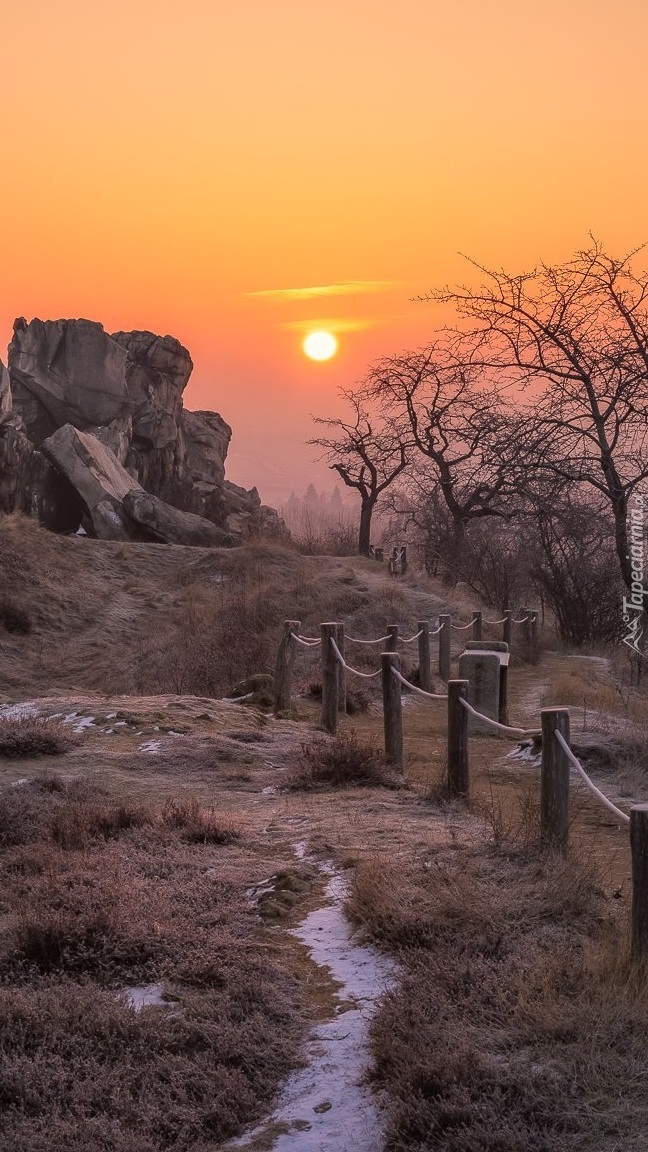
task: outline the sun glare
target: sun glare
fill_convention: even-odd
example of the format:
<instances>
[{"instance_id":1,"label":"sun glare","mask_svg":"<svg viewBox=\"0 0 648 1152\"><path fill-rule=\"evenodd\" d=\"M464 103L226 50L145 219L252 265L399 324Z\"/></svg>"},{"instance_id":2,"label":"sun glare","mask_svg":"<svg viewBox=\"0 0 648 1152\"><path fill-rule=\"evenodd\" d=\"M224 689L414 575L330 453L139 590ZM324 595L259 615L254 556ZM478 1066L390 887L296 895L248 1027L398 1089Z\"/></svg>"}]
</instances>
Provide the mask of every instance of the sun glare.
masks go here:
<instances>
[{"instance_id":1,"label":"sun glare","mask_svg":"<svg viewBox=\"0 0 648 1152\"><path fill-rule=\"evenodd\" d=\"M333 357L337 351L338 346L338 342L335 336L331 333L327 331L313 331L306 336L303 342L303 349L307 357L313 360L320 361L324 361Z\"/></svg>"}]
</instances>

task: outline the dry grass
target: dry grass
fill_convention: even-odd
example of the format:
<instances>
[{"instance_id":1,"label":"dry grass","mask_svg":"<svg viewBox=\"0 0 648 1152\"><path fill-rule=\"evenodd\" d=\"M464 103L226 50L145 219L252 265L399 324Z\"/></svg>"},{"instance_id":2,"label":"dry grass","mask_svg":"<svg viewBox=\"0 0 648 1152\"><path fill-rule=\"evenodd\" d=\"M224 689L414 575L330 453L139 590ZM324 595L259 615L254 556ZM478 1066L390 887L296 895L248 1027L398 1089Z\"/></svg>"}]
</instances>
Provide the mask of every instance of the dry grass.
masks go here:
<instances>
[{"instance_id":1,"label":"dry grass","mask_svg":"<svg viewBox=\"0 0 648 1152\"><path fill-rule=\"evenodd\" d=\"M331 738L320 737L301 745L301 752L297 763L290 769L285 778L285 786L292 790L315 790L323 788L370 787L397 787L403 784L385 764L384 757L373 742L362 739L352 728Z\"/></svg>"},{"instance_id":2,"label":"dry grass","mask_svg":"<svg viewBox=\"0 0 648 1152\"><path fill-rule=\"evenodd\" d=\"M594 876L574 859L539 856L509 842L499 850L492 847L438 850L413 867L402 860L369 860L358 868L350 908L353 918L369 935L397 954L406 971L401 985L387 996L373 1026L374 1080L388 1092L388 1147L391 1152L546 1152L558 1149L642 1149L648 1092L644 1074L648 1003L644 980L631 973L618 939L625 940L627 928L602 896Z\"/></svg>"},{"instance_id":3,"label":"dry grass","mask_svg":"<svg viewBox=\"0 0 648 1152\"><path fill-rule=\"evenodd\" d=\"M67 752L79 742L77 736L59 720L33 716L21 716L13 718L0 718L0 757L13 758L27 758L44 755L58 755Z\"/></svg>"},{"instance_id":4,"label":"dry grass","mask_svg":"<svg viewBox=\"0 0 648 1152\"><path fill-rule=\"evenodd\" d=\"M98 790L45 775L30 784L8 790L1 797L0 908L5 928L0 941L0 1098L2 1109L0 1148L9 1152L49 1152L64 1148L80 1152L208 1152L267 1110L280 1079L296 1063L300 1035L298 987L257 939L257 921L244 895L244 886L264 875L248 855L229 862L227 854L238 852L226 823L185 796L159 811L112 799ZM161 981L168 994L166 1005L134 1012L121 989Z\"/></svg>"}]
</instances>

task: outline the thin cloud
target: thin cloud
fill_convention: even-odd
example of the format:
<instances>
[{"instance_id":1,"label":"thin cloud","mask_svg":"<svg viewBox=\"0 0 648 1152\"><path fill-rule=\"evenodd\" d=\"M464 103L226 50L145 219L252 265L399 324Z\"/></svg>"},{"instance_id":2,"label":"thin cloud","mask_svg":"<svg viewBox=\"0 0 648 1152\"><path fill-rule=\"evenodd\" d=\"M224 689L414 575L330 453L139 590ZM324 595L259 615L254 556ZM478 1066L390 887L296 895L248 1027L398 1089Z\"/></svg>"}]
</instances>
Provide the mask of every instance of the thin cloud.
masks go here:
<instances>
[{"instance_id":1,"label":"thin cloud","mask_svg":"<svg viewBox=\"0 0 648 1152\"><path fill-rule=\"evenodd\" d=\"M329 331L335 334L368 330L375 326L375 322L367 319L333 318L319 318L315 319L303 319L281 323L281 329L303 333L319 330Z\"/></svg>"},{"instance_id":2,"label":"thin cloud","mask_svg":"<svg viewBox=\"0 0 648 1152\"><path fill-rule=\"evenodd\" d=\"M279 302L286 301L298 301L331 296L358 295L388 291L402 283L398 281L364 280L350 280L332 284L317 286L260 290L247 293L248 297L261 298Z\"/></svg>"}]
</instances>

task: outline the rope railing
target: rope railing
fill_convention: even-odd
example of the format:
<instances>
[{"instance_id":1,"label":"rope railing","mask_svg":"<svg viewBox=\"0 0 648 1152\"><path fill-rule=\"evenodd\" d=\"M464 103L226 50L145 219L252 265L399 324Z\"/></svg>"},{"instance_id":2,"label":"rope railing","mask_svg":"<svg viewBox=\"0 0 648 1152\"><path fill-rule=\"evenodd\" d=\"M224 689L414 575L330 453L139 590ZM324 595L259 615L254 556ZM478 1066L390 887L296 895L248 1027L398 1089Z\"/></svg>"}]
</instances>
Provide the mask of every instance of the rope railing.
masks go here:
<instances>
[{"instance_id":1,"label":"rope railing","mask_svg":"<svg viewBox=\"0 0 648 1152\"><path fill-rule=\"evenodd\" d=\"M412 643L420 638L423 634L423 630L421 628L416 634L409 638L399 638L399 642L403 644L408 644Z\"/></svg>"},{"instance_id":2,"label":"rope railing","mask_svg":"<svg viewBox=\"0 0 648 1152\"><path fill-rule=\"evenodd\" d=\"M330 643L337 659L343 668L348 672L357 676L369 679L380 675L381 671L380 668L377 672L369 673L365 673L353 668L347 664L338 646L333 638L331 638Z\"/></svg>"},{"instance_id":3,"label":"rope railing","mask_svg":"<svg viewBox=\"0 0 648 1152\"><path fill-rule=\"evenodd\" d=\"M620 809L611 801L603 793L593 782L587 774L569 746L567 742L559 731L555 731L554 734L557 741L560 745L565 753L570 763L581 777L589 789L612 814L623 823L629 826L630 822L630 817Z\"/></svg>"},{"instance_id":4,"label":"rope railing","mask_svg":"<svg viewBox=\"0 0 648 1152\"><path fill-rule=\"evenodd\" d=\"M474 621L471 621L464 625L456 625L451 623L451 629L458 631L466 630L473 627Z\"/></svg>"},{"instance_id":5,"label":"rope railing","mask_svg":"<svg viewBox=\"0 0 648 1152\"><path fill-rule=\"evenodd\" d=\"M366 640L355 638L345 634L345 640L354 643L364 645L373 645L385 642L391 638L387 635L373 640Z\"/></svg>"},{"instance_id":6,"label":"rope railing","mask_svg":"<svg viewBox=\"0 0 648 1152\"><path fill-rule=\"evenodd\" d=\"M428 692L413 684L404 677L397 668L392 665L391 669L393 674L401 683L409 689L422 696L431 699L440 699L447 700L447 694L437 694Z\"/></svg>"},{"instance_id":7,"label":"rope railing","mask_svg":"<svg viewBox=\"0 0 648 1152\"><path fill-rule=\"evenodd\" d=\"M526 622L532 618L527 615L519 619L512 619L511 623L514 624L521 624Z\"/></svg>"},{"instance_id":8,"label":"rope railing","mask_svg":"<svg viewBox=\"0 0 648 1152\"><path fill-rule=\"evenodd\" d=\"M290 637L297 642L306 647L315 647L321 645L321 638L317 639L308 637L303 637L291 632Z\"/></svg>"},{"instance_id":9,"label":"rope railing","mask_svg":"<svg viewBox=\"0 0 648 1152\"><path fill-rule=\"evenodd\" d=\"M477 719L484 722L495 730L518 737L523 737L528 738L541 736L541 730L529 730L515 727L503 724L477 711L465 698L461 698L460 702L467 712Z\"/></svg>"},{"instance_id":10,"label":"rope railing","mask_svg":"<svg viewBox=\"0 0 648 1152\"><path fill-rule=\"evenodd\" d=\"M445 625L441 624L440 626L433 631L429 631L429 637L432 637L439 634L443 629Z\"/></svg>"},{"instance_id":11,"label":"rope railing","mask_svg":"<svg viewBox=\"0 0 648 1152\"><path fill-rule=\"evenodd\" d=\"M500 619L494 620L483 619L482 623L488 625L497 625L506 623L508 617L505 617Z\"/></svg>"}]
</instances>

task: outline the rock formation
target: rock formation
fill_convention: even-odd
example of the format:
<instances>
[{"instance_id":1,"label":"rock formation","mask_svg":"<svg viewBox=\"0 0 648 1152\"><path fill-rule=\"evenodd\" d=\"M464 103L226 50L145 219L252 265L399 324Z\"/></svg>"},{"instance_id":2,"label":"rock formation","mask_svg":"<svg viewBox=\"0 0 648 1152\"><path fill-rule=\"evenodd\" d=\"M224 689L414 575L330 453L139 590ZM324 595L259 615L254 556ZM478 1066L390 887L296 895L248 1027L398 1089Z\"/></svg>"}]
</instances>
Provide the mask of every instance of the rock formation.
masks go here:
<instances>
[{"instance_id":1,"label":"rock formation","mask_svg":"<svg viewBox=\"0 0 648 1152\"><path fill-rule=\"evenodd\" d=\"M217 412L187 412L181 399L193 367L189 353L175 338L143 331L106 333L101 324L87 320L27 321L20 319L15 323L7 370L0 362L0 510L26 510L55 530L74 530L81 525L90 533L108 539L151 539L174 543L233 544L254 533L285 535L285 528L272 509L262 508L256 488L248 491L225 481L225 461L232 430Z\"/></svg>"}]
</instances>

